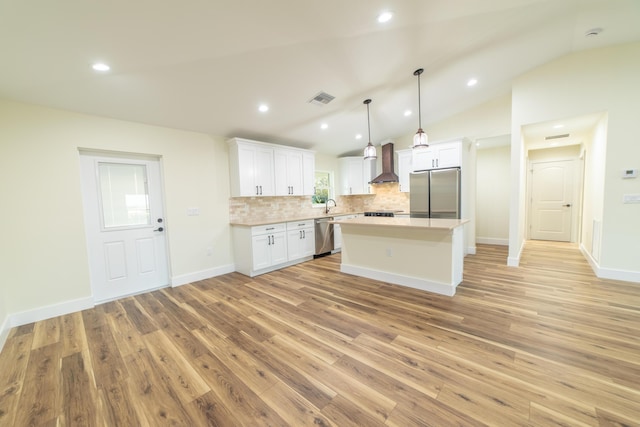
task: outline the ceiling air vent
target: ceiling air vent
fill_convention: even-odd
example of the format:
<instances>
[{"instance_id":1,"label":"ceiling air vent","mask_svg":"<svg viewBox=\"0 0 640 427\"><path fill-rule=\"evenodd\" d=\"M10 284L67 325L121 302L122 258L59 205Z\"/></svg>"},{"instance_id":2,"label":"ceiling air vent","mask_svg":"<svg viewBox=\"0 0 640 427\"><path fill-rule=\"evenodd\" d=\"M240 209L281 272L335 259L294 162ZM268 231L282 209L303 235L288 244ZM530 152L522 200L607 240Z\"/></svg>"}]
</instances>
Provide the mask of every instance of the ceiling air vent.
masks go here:
<instances>
[{"instance_id":1,"label":"ceiling air vent","mask_svg":"<svg viewBox=\"0 0 640 427\"><path fill-rule=\"evenodd\" d=\"M551 140L556 139L569 137L571 135L569 134L559 134L561 135L557 135L549 136L545 137L545 140Z\"/></svg>"},{"instance_id":2,"label":"ceiling air vent","mask_svg":"<svg viewBox=\"0 0 640 427\"><path fill-rule=\"evenodd\" d=\"M321 91L308 101L310 103L317 105L325 105L332 101L335 97L325 92Z\"/></svg>"}]
</instances>

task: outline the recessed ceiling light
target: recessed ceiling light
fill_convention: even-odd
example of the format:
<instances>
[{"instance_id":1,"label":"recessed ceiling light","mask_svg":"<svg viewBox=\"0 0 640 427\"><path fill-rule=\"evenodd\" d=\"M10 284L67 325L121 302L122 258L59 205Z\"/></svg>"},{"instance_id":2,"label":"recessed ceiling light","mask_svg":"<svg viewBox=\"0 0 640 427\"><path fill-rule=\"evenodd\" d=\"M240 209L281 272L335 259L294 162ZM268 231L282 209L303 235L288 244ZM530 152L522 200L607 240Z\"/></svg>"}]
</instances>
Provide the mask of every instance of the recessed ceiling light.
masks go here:
<instances>
[{"instance_id":1,"label":"recessed ceiling light","mask_svg":"<svg viewBox=\"0 0 640 427\"><path fill-rule=\"evenodd\" d=\"M106 64L102 63L96 63L92 65L93 70L97 71L101 71L103 72L108 71L110 70L110 66Z\"/></svg>"},{"instance_id":2,"label":"recessed ceiling light","mask_svg":"<svg viewBox=\"0 0 640 427\"><path fill-rule=\"evenodd\" d=\"M258 109L260 110L258 111L265 113L263 112L267 112L269 109L268 105L264 104L261 104Z\"/></svg>"},{"instance_id":3,"label":"recessed ceiling light","mask_svg":"<svg viewBox=\"0 0 640 427\"><path fill-rule=\"evenodd\" d=\"M559 129L564 127L564 125L562 124L558 124L552 127L555 129Z\"/></svg>"},{"instance_id":4,"label":"recessed ceiling light","mask_svg":"<svg viewBox=\"0 0 640 427\"><path fill-rule=\"evenodd\" d=\"M362 138L362 135L360 134L356 134L355 136L355 140L356 139L358 140Z\"/></svg>"},{"instance_id":5,"label":"recessed ceiling light","mask_svg":"<svg viewBox=\"0 0 640 427\"><path fill-rule=\"evenodd\" d=\"M326 123L322 123L320 127L324 130L328 128L328 124Z\"/></svg>"},{"instance_id":6,"label":"recessed ceiling light","mask_svg":"<svg viewBox=\"0 0 640 427\"><path fill-rule=\"evenodd\" d=\"M478 82L478 80L474 78L472 78L468 80L467 85L469 87L475 86Z\"/></svg>"},{"instance_id":7,"label":"recessed ceiling light","mask_svg":"<svg viewBox=\"0 0 640 427\"><path fill-rule=\"evenodd\" d=\"M407 117L411 115L412 113L412 111L411 110L407 110L404 112L404 116Z\"/></svg>"},{"instance_id":8,"label":"recessed ceiling light","mask_svg":"<svg viewBox=\"0 0 640 427\"><path fill-rule=\"evenodd\" d=\"M378 16L377 21L380 23L384 23L390 21L393 16L394 15L390 12L386 11L387 12L383 12L379 15Z\"/></svg>"}]
</instances>

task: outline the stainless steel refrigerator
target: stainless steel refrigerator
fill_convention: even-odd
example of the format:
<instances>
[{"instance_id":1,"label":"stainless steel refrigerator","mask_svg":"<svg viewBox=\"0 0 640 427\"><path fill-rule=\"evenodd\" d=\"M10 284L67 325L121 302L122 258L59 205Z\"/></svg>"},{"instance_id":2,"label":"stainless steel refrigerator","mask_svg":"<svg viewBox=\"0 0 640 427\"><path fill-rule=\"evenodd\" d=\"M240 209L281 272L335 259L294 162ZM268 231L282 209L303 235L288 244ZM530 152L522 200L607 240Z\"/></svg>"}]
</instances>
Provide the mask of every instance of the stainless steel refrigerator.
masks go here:
<instances>
[{"instance_id":1,"label":"stainless steel refrigerator","mask_svg":"<svg viewBox=\"0 0 640 427\"><path fill-rule=\"evenodd\" d=\"M461 173L460 168L452 168L448 169L443 169L410 173L410 216L417 218L449 218L460 219L460 188L460 175Z\"/></svg>"}]
</instances>

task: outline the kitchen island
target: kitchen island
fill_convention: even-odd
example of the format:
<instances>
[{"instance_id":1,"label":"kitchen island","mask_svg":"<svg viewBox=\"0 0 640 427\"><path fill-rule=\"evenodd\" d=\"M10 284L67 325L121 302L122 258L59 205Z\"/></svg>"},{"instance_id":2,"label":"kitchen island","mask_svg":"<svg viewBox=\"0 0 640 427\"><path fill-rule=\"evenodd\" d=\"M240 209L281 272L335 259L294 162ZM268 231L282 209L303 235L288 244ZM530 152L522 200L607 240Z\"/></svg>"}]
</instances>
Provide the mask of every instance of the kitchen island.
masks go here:
<instances>
[{"instance_id":1,"label":"kitchen island","mask_svg":"<svg viewBox=\"0 0 640 427\"><path fill-rule=\"evenodd\" d=\"M469 220L384 217L360 217L334 222L340 224L342 232L342 255L341 272L406 286L450 296L454 295L458 284L462 281L464 250L463 226Z\"/></svg>"}]
</instances>

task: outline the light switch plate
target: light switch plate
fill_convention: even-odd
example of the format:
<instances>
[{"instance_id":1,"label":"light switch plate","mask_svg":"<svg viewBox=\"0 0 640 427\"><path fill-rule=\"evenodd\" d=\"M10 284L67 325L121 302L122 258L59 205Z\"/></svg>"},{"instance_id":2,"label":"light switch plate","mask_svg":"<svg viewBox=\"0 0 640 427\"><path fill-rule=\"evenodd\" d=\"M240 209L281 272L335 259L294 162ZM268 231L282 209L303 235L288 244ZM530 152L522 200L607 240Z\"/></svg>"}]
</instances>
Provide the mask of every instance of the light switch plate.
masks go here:
<instances>
[{"instance_id":1,"label":"light switch plate","mask_svg":"<svg viewBox=\"0 0 640 427\"><path fill-rule=\"evenodd\" d=\"M640 203L640 194L624 194L623 197L623 203L625 204Z\"/></svg>"}]
</instances>

